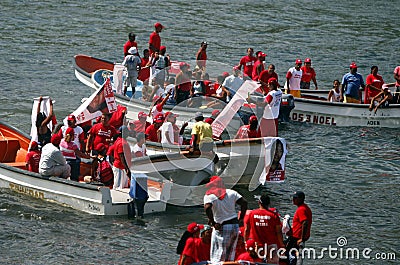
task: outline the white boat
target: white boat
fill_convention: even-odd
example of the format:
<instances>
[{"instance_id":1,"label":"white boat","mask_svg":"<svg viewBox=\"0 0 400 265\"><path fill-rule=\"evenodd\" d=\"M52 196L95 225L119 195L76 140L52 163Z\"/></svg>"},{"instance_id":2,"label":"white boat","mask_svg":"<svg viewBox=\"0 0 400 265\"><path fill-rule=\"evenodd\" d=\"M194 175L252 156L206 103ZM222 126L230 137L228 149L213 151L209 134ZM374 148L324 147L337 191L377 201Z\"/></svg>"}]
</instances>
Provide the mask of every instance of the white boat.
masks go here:
<instances>
[{"instance_id":1,"label":"white boat","mask_svg":"<svg viewBox=\"0 0 400 265\"><path fill-rule=\"evenodd\" d=\"M15 128L0 121L0 188L7 188L22 194L67 206L88 213L98 215L128 215L128 205L132 201L129 195L129 189L117 190L111 190L107 187L72 181L55 177L46 177L25 170L25 159L30 140L29 136ZM148 180L148 187L149 199L145 206L145 213L162 212L166 210L166 203L169 199L171 185L169 181L164 181Z\"/></svg>"},{"instance_id":2,"label":"white boat","mask_svg":"<svg viewBox=\"0 0 400 265\"><path fill-rule=\"evenodd\" d=\"M295 98L295 106L290 115L292 121L303 122L312 124L316 124L334 126L350 126L373 127L381 127L396 128L400 127L400 104L392 104L385 108L379 108L375 114L374 111L369 111L369 104L356 104L352 103L330 102L319 99L311 99L319 97L310 97L308 98Z\"/></svg>"}]
</instances>

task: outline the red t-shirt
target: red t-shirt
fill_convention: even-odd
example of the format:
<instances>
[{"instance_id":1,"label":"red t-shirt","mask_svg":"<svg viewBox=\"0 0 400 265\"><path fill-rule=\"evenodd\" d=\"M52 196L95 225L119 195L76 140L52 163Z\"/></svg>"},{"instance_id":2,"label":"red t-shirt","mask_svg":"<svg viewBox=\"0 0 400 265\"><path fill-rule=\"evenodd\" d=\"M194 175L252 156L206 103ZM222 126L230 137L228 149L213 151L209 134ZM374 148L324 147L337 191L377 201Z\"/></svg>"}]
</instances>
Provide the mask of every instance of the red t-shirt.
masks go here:
<instances>
[{"instance_id":1,"label":"red t-shirt","mask_svg":"<svg viewBox=\"0 0 400 265\"><path fill-rule=\"evenodd\" d=\"M125 139L121 138L118 138L114 145L115 145L114 150L114 167L116 167L120 169L125 169L124 165L119 156L119 154L123 154L122 153L125 155L125 159L129 167L131 166L131 161L132 157L130 147L128 143Z\"/></svg>"},{"instance_id":2,"label":"red t-shirt","mask_svg":"<svg viewBox=\"0 0 400 265\"><path fill-rule=\"evenodd\" d=\"M212 96L210 95L215 94L215 91L214 86L213 86L211 81L209 80L204 80L203 83L204 83L206 92L205 93L206 96Z\"/></svg>"},{"instance_id":3,"label":"red t-shirt","mask_svg":"<svg viewBox=\"0 0 400 265\"><path fill-rule=\"evenodd\" d=\"M251 130L250 127L250 125L244 125L240 127L236 135L235 139L239 139L256 138L261 137L261 133L259 129L255 130Z\"/></svg>"},{"instance_id":4,"label":"red t-shirt","mask_svg":"<svg viewBox=\"0 0 400 265\"><path fill-rule=\"evenodd\" d=\"M299 68L303 71L301 81L306 82L310 82L314 77L315 79L316 75L314 68L310 67L301 66L303 67Z\"/></svg>"},{"instance_id":5,"label":"red t-shirt","mask_svg":"<svg viewBox=\"0 0 400 265\"><path fill-rule=\"evenodd\" d=\"M260 73L263 71L264 71L264 66L263 62L262 62L258 60L254 63L254 64L252 72L252 78L254 81L258 81L259 77L259 74L257 72L257 68L259 65L263 65L262 66Z\"/></svg>"},{"instance_id":6,"label":"red t-shirt","mask_svg":"<svg viewBox=\"0 0 400 265\"><path fill-rule=\"evenodd\" d=\"M201 47L197 54L196 58L198 58L197 61L197 62L200 68L201 67L205 67L207 58L207 55L205 50L202 50Z\"/></svg>"},{"instance_id":7,"label":"red t-shirt","mask_svg":"<svg viewBox=\"0 0 400 265\"><path fill-rule=\"evenodd\" d=\"M38 173L39 171L39 165L41 154L38 150L32 150L28 152L26 156L26 162L28 165L28 169L29 171Z\"/></svg>"},{"instance_id":8,"label":"red t-shirt","mask_svg":"<svg viewBox=\"0 0 400 265\"><path fill-rule=\"evenodd\" d=\"M161 39L158 33L154 31L153 31L150 36L149 43L150 44L155 48L155 49L160 50L161 44ZM150 49L150 54L154 53L154 51Z\"/></svg>"},{"instance_id":9,"label":"red t-shirt","mask_svg":"<svg viewBox=\"0 0 400 265\"><path fill-rule=\"evenodd\" d=\"M127 55L129 50L132 47L136 47L137 49L137 44L134 40L132 43L129 39L124 45L123 50L124 48L124 56L126 56Z\"/></svg>"},{"instance_id":10,"label":"red t-shirt","mask_svg":"<svg viewBox=\"0 0 400 265\"><path fill-rule=\"evenodd\" d=\"M110 125L117 129L123 125L124 117L127 110L127 108L123 106L119 105L117 105L117 110L114 112L113 112L111 117L109 121L109 125Z\"/></svg>"},{"instance_id":11,"label":"red t-shirt","mask_svg":"<svg viewBox=\"0 0 400 265\"><path fill-rule=\"evenodd\" d=\"M263 209L256 209L251 211L247 220L246 221L246 226L250 228L250 236L249 238L254 240L258 245L271 244L278 244L278 240L276 232L276 226L280 224L280 220L277 214L267 210Z\"/></svg>"},{"instance_id":12,"label":"red t-shirt","mask_svg":"<svg viewBox=\"0 0 400 265\"><path fill-rule=\"evenodd\" d=\"M276 72L269 73L268 69L266 69L261 72L258 79L267 84L269 79L272 78L276 78L278 81L278 74L277 76ZM257 88L256 90L257 92L264 93L264 90L267 94L268 92L268 88L265 84L261 84L261 87Z\"/></svg>"},{"instance_id":13,"label":"red t-shirt","mask_svg":"<svg viewBox=\"0 0 400 265\"><path fill-rule=\"evenodd\" d=\"M135 120L134 123L135 127L135 131L137 132L141 132L145 133L146 132L146 128L150 126L151 125L150 123L146 121L142 123L140 120Z\"/></svg>"},{"instance_id":14,"label":"red t-shirt","mask_svg":"<svg viewBox=\"0 0 400 265\"><path fill-rule=\"evenodd\" d=\"M301 204L297 209L294 215L292 224L293 236L294 238L301 239L302 235L302 229L301 229L303 221L308 220L308 229L306 233L306 237L305 239L306 241L310 237L310 233L312 221L312 214L311 210L308 206L307 204Z\"/></svg>"},{"instance_id":15,"label":"red t-shirt","mask_svg":"<svg viewBox=\"0 0 400 265\"><path fill-rule=\"evenodd\" d=\"M100 123L93 125L93 127L89 130L89 134L93 137L93 143L91 147L91 149L95 148L99 143L102 143L108 148L111 138L118 133L114 127L110 125L106 126L105 126L101 123Z\"/></svg>"},{"instance_id":16,"label":"red t-shirt","mask_svg":"<svg viewBox=\"0 0 400 265\"><path fill-rule=\"evenodd\" d=\"M141 58L141 68L138 75L138 79L142 81L145 81L150 78L150 67L144 68L147 64L149 62L149 58Z\"/></svg>"},{"instance_id":17,"label":"red t-shirt","mask_svg":"<svg viewBox=\"0 0 400 265\"><path fill-rule=\"evenodd\" d=\"M251 257L249 252L245 252L241 254L240 254L237 259L238 260L253 262L261 262L263 261L259 258L253 258Z\"/></svg>"},{"instance_id":18,"label":"red t-shirt","mask_svg":"<svg viewBox=\"0 0 400 265\"><path fill-rule=\"evenodd\" d=\"M372 98L378 94L381 92L379 91L369 89L369 85L371 85L379 89L381 89L384 82L382 76L378 74L375 77L373 74L369 74L366 79L366 83L367 87L365 95L365 102L363 103L370 103Z\"/></svg>"},{"instance_id":19,"label":"red t-shirt","mask_svg":"<svg viewBox=\"0 0 400 265\"><path fill-rule=\"evenodd\" d=\"M182 254L186 256L185 263L183 264L191 264L197 262L206 261L210 260L210 249L211 245L203 243L202 239L200 238L188 238L186 242L185 247Z\"/></svg>"},{"instance_id":20,"label":"red t-shirt","mask_svg":"<svg viewBox=\"0 0 400 265\"><path fill-rule=\"evenodd\" d=\"M159 142L158 139L157 134L157 130L154 125L155 124L152 124L148 127L147 128L145 133L146 135L146 140L155 142Z\"/></svg>"},{"instance_id":21,"label":"red t-shirt","mask_svg":"<svg viewBox=\"0 0 400 265\"><path fill-rule=\"evenodd\" d=\"M253 67L255 63L257 60L257 58L253 56L251 56L245 55L247 56L242 57L239 63L240 63L241 66L243 66L243 74L246 76L252 77L253 69Z\"/></svg>"}]
</instances>

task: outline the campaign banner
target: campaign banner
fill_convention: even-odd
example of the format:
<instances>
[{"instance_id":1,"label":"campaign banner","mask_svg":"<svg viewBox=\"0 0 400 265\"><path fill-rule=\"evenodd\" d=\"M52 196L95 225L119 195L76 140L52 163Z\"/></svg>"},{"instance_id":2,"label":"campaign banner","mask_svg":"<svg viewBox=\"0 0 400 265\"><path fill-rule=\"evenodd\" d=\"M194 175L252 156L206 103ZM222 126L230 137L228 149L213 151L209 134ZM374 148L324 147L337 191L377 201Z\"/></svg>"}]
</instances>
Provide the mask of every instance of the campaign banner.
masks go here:
<instances>
[{"instance_id":1,"label":"campaign banner","mask_svg":"<svg viewBox=\"0 0 400 265\"><path fill-rule=\"evenodd\" d=\"M286 141L284 138L276 137L264 137L265 155L265 164L264 169L259 179L259 183L263 185L268 182L280 183L285 181L285 162L287 151Z\"/></svg>"},{"instance_id":2,"label":"campaign banner","mask_svg":"<svg viewBox=\"0 0 400 265\"><path fill-rule=\"evenodd\" d=\"M123 75L125 67L123 65L119 64L115 64L114 66L113 73L113 81L115 90L117 94L123 94Z\"/></svg>"},{"instance_id":3,"label":"campaign banner","mask_svg":"<svg viewBox=\"0 0 400 265\"><path fill-rule=\"evenodd\" d=\"M93 93L89 98L72 113L76 118L77 124L80 124L89 121L98 117L102 115L102 113L112 113L117 110L117 106L111 84L110 78L108 78L101 88ZM67 124L67 116L64 120L64 124Z\"/></svg>"},{"instance_id":4,"label":"campaign banner","mask_svg":"<svg viewBox=\"0 0 400 265\"><path fill-rule=\"evenodd\" d=\"M212 124L213 136L217 138L221 135L223 131L228 125L231 120L236 113L245 102L249 94L253 92L259 87L259 83L251 80L246 80L238 90L230 101L221 112L217 117Z\"/></svg>"}]
</instances>

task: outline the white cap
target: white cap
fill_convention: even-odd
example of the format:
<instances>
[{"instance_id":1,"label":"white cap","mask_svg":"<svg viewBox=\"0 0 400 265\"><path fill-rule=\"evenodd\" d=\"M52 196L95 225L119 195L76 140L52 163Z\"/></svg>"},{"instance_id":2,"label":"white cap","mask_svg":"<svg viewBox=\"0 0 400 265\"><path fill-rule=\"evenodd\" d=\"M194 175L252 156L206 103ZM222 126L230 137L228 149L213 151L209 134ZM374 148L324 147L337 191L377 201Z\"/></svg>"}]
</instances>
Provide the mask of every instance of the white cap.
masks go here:
<instances>
[{"instance_id":1,"label":"white cap","mask_svg":"<svg viewBox=\"0 0 400 265\"><path fill-rule=\"evenodd\" d=\"M383 84L382 87L383 91L385 89L389 89L389 85L387 84Z\"/></svg>"},{"instance_id":2,"label":"white cap","mask_svg":"<svg viewBox=\"0 0 400 265\"><path fill-rule=\"evenodd\" d=\"M128 51L128 53L133 54L137 54L137 48L135 47L131 47Z\"/></svg>"}]
</instances>

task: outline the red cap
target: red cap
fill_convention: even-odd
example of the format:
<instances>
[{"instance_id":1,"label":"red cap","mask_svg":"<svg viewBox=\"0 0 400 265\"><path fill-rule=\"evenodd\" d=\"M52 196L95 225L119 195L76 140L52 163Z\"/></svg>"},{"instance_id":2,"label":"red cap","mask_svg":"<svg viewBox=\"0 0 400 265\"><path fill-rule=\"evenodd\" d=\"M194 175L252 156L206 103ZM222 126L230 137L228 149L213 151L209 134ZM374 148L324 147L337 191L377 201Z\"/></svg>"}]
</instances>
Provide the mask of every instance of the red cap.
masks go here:
<instances>
[{"instance_id":1,"label":"red cap","mask_svg":"<svg viewBox=\"0 0 400 265\"><path fill-rule=\"evenodd\" d=\"M30 150L34 150L38 149L38 143L36 141L32 141L30 145Z\"/></svg>"},{"instance_id":2,"label":"red cap","mask_svg":"<svg viewBox=\"0 0 400 265\"><path fill-rule=\"evenodd\" d=\"M143 117L146 118L147 116L147 114L145 112L141 111L138 113L138 119L143 118Z\"/></svg>"},{"instance_id":3,"label":"red cap","mask_svg":"<svg viewBox=\"0 0 400 265\"><path fill-rule=\"evenodd\" d=\"M53 134L51 138L51 143L54 145L59 145L61 141L62 137L60 134Z\"/></svg>"},{"instance_id":4,"label":"red cap","mask_svg":"<svg viewBox=\"0 0 400 265\"><path fill-rule=\"evenodd\" d=\"M172 115L174 117L178 117L179 115L178 114L174 114L174 113L168 111L168 112L165 113L164 116L166 120L168 116Z\"/></svg>"},{"instance_id":5,"label":"red cap","mask_svg":"<svg viewBox=\"0 0 400 265\"><path fill-rule=\"evenodd\" d=\"M162 122L160 123L164 122L164 118L163 114L160 113L156 115L157 116L153 118L153 123L158 123Z\"/></svg>"},{"instance_id":6,"label":"red cap","mask_svg":"<svg viewBox=\"0 0 400 265\"><path fill-rule=\"evenodd\" d=\"M307 58L303 61L306 63L311 63L311 59L309 58Z\"/></svg>"},{"instance_id":7,"label":"red cap","mask_svg":"<svg viewBox=\"0 0 400 265\"><path fill-rule=\"evenodd\" d=\"M166 28L160 23L158 22L154 24L155 29L156 28L161 27L162 28Z\"/></svg>"},{"instance_id":8,"label":"red cap","mask_svg":"<svg viewBox=\"0 0 400 265\"><path fill-rule=\"evenodd\" d=\"M100 143L96 145L95 150L99 152L101 152L105 150L106 148L106 146L102 143Z\"/></svg>"},{"instance_id":9,"label":"red cap","mask_svg":"<svg viewBox=\"0 0 400 265\"><path fill-rule=\"evenodd\" d=\"M248 251L251 247L254 251L256 247L256 242L254 240L250 239L246 241L246 248Z\"/></svg>"},{"instance_id":10,"label":"red cap","mask_svg":"<svg viewBox=\"0 0 400 265\"><path fill-rule=\"evenodd\" d=\"M251 115L253 116L250 116L249 121L250 123L254 121L258 121L257 117L255 115Z\"/></svg>"},{"instance_id":11,"label":"red cap","mask_svg":"<svg viewBox=\"0 0 400 265\"><path fill-rule=\"evenodd\" d=\"M228 72L224 72L223 71L222 76L226 77L230 75Z\"/></svg>"},{"instance_id":12,"label":"red cap","mask_svg":"<svg viewBox=\"0 0 400 265\"><path fill-rule=\"evenodd\" d=\"M262 52L259 52L258 55L259 59L261 57L265 57L268 55Z\"/></svg>"},{"instance_id":13,"label":"red cap","mask_svg":"<svg viewBox=\"0 0 400 265\"><path fill-rule=\"evenodd\" d=\"M160 51L166 50L166 46L160 46Z\"/></svg>"},{"instance_id":14,"label":"red cap","mask_svg":"<svg viewBox=\"0 0 400 265\"><path fill-rule=\"evenodd\" d=\"M295 64L302 64L302 63L301 59L296 59Z\"/></svg>"},{"instance_id":15,"label":"red cap","mask_svg":"<svg viewBox=\"0 0 400 265\"><path fill-rule=\"evenodd\" d=\"M187 228L187 231L193 234L194 233L198 231L199 231L204 228L204 225L198 224L194 222L192 223L190 223Z\"/></svg>"},{"instance_id":16,"label":"red cap","mask_svg":"<svg viewBox=\"0 0 400 265\"><path fill-rule=\"evenodd\" d=\"M66 129L65 135L69 135L67 134L74 136L74 132L75 133L73 128L69 127Z\"/></svg>"},{"instance_id":17,"label":"red cap","mask_svg":"<svg viewBox=\"0 0 400 265\"><path fill-rule=\"evenodd\" d=\"M216 109L217 110L213 110L211 114L211 116L216 117L220 114L220 111Z\"/></svg>"},{"instance_id":18,"label":"red cap","mask_svg":"<svg viewBox=\"0 0 400 265\"><path fill-rule=\"evenodd\" d=\"M76 119L74 115L72 114L68 115L68 116L67 120L70 121L75 121Z\"/></svg>"},{"instance_id":19,"label":"red cap","mask_svg":"<svg viewBox=\"0 0 400 265\"><path fill-rule=\"evenodd\" d=\"M352 69L358 68L355 62L352 62L349 67Z\"/></svg>"},{"instance_id":20,"label":"red cap","mask_svg":"<svg viewBox=\"0 0 400 265\"><path fill-rule=\"evenodd\" d=\"M267 82L269 83L267 84L272 83L277 83L277 79L274 77L270 77L272 78L269 78Z\"/></svg>"}]
</instances>

